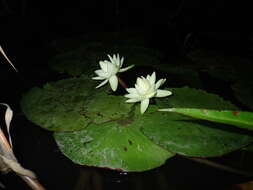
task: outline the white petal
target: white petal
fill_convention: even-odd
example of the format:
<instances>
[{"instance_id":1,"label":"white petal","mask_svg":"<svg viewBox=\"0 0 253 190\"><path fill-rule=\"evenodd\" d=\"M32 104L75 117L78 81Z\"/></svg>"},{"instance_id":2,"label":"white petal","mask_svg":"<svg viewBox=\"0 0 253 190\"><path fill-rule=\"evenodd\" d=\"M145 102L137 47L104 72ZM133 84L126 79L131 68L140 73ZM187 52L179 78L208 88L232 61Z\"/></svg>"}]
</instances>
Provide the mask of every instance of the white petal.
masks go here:
<instances>
[{"instance_id":1,"label":"white petal","mask_svg":"<svg viewBox=\"0 0 253 190\"><path fill-rule=\"evenodd\" d=\"M108 54L107 56L109 57L111 63L113 63L114 62L112 57ZM113 56L114 58L114 55Z\"/></svg>"},{"instance_id":2,"label":"white petal","mask_svg":"<svg viewBox=\"0 0 253 190\"><path fill-rule=\"evenodd\" d=\"M127 102L125 103L132 103L139 102L141 100L135 99L129 99L125 101Z\"/></svg>"},{"instance_id":3,"label":"white petal","mask_svg":"<svg viewBox=\"0 0 253 190\"><path fill-rule=\"evenodd\" d=\"M125 90L129 93L137 94L137 92L135 88L128 88Z\"/></svg>"},{"instance_id":4,"label":"white petal","mask_svg":"<svg viewBox=\"0 0 253 190\"><path fill-rule=\"evenodd\" d=\"M148 83L149 83L147 79L143 77L144 78L137 78L137 85L139 89L147 89Z\"/></svg>"},{"instance_id":5,"label":"white petal","mask_svg":"<svg viewBox=\"0 0 253 190\"><path fill-rule=\"evenodd\" d=\"M157 73L153 72L149 80L152 85L155 84L156 78L156 74Z\"/></svg>"},{"instance_id":6,"label":"white petal","mask_svg":"<svg viewBox=\"0 0 253 190\"><path fill-rule=\"evenodd\" d=\"M155 83L155 88L157 89L162 85L165 83L166 79L159 79L161 80L157 81L156 85Z\"/></svg>"},{"instance_id":7,"label":"white petal","mask_svg":"<svg viewBox=\"0 0 253 190\"><path fill-rule=\"evenodd\" d=\"M116 91L118 84L118 79L116 75L114 75L110 77L109 82L111 87L113 91Z\"/></svg>"},{"instance_id":8,"label":"white petal","mask_svg":"<svg viewBox=\"0 0 253 190\"><path fill-rule=\"evenodd\" d=\"M105 80L97 86L95 87L98 88L104 85L109 81L107 80Z\"/></svg>"},{"instance_id":9,"label":"white petal","mask_svg":"<svg viewBox=\"0 0 253 190\"><path fill-rule=\"evenodd\" d=\"M107 69L107 63L102 61L100 61L99 64L101 68L104 72L105 72L109 71Z\"/></svg>"},{"instance_id":10,"label":"white petal","mask_svg":"<svg viewBox=\"0 0 253 190\"><path fill-rule=\"evenodd\" d=\"M146 110L148 107L149 103L149 99L145 99L141 101L141 114L143 114Z\"/></svg>"},{"instance_id":11,"label":"white petal","mask_svg":"<svg viewBox=\"0 0 253 190\"><path fill-rule=\"evenodd\" d=\"M120 67L121 67L119 54L117 54L116 64Z\"/></svg>"},{"instance_id":12,"label":"white petal","mask_svg":"<svg viewBox=\"0 0 253 190\"><path fill-rule=\"evenodd\" d=\"M139 99L140 96L137 94L127 94L125 95L124 96L124 97L132 99Z\"/></svg>"},{"instance_id":13,"label":"white petal","mask_svg":"<svg viewBox=\"0 0 253 190\"><path fill-rule=\"evenodd\" d=\"M132 66L129 66L125 68L120 69L119 72L124 72L132 68L133 66L134 68L134 65L130 65Z\"/></svg>"},{"instance_id":14,"label":"white petal","mask_svg":"<svg viewBox=\"0 0 253 190\"><path fill-rule=\"evenodd\" d=\"M167 90L162 90L158 89L157 92L156 97L164 97L168 96L172 94L172 92Z\"/></svg>"},{"instance_id":15,"label":"white petal","mask_svg":"<svg viewBox=\"0 0 253 190\"><path fill-rule=\"evenodd\" d=\"M108 74L102 70L96 70L95 73L100 77L107 78L107 76Z\"/></svg>"},{"instance_id":16,"label":"white petal","mask_svg":"<svg viewBox=\"0 0 253 190\"><path fill-rule=\"evenodd\" d=\"M137 84L135 84L135 88L138 94L143 95L144 93L143 89Z\"/></svg>"},{"instance_id":17,"label":"white petal","mask_svg":"<svg viewBox=\"0 0 253 190\"><path fill-rule=\"evenodd\" d=\"M140 84L142 80L142 78L138 77L137 76L136 85L140 86Z\"/></svg>"},{"instance_id":18,"label":"white petal","mask_svg":"<svg viewBox=\"0 0 253 190\"><path fill-rule=\"evenodd\" d=\"M92 77L93 80L104 80L106 78L102 77L98 77L100 76L96 77Z\"/></svg>"},{"instance_id":19,"label":"white petal","mask_svg":"<svg viewBox=\"0 0 253 190\"><path fill-rule=\"evenodd\" d=\"M111 75L115 75L118 71L118 67L115 65L111 63L109 63L108 66L108 73L111 77Z\"/></svg>"},{"instance_id":20,"label":"white petal","mask_svg":"<svg viewBox=\"0 0 253 190\"><path fill-rule=\"evenodd\" d=\"M124 61L124 57L122 57L120 61L120 67L122 67Z\"/></svg>"},{"instance_id":21,"label":"white petal","mask_svg":"<svg viewBox=\"0 0 253 190\"><path fill-rule=\"evenodd\" d=\"M151 91L150 93L146 94L145 95L146 98L151 98L155 96L157 92L158 91Z\"/></svg>"}]
</instances>

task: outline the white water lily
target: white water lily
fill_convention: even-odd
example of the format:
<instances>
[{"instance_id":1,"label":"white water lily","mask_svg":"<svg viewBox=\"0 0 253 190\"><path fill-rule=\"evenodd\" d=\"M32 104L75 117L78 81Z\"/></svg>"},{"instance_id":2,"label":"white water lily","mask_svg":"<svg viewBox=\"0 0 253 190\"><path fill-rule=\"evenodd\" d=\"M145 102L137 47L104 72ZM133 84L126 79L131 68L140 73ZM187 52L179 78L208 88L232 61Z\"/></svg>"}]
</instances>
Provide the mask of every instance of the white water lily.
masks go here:
<instances>
[{"instance_id":1,"label":"white water lily","mask_svg":"<svg viewBox=\"0 0 253 190\"><path fill-rule=\"evenodd\" d=\"M153 97L164 97L168 96L172 94L173 93L167 90L162 90L158 89L161 85L165 83L166 79L160 79L159 81L155 82L156 80L156 74L154 71L151 76L149 75L148 74L146 78L144 77L138 77L135 86L135 88L128 88L126 89L129 94L126 94L125 97L128 98L130 98L125 102L130 103L141 102L141 107L140 109L142 114L145 112L148 107L149 103L149 99Z\"/></svg>"},{"instance_id":2,"label":"white water lily","mask_svg":"<svg viewBox=\"0 0 253 190\"><path fill-rule=\"evenodd\" d=\"M118 53L117 56L114 53L112 58L109 54L108 56L110 60L111 61L104 60L106 61L100 61L99 64L101 68L100 70L96 70L95 72L98 76L97 77L93 77L92 79L97 80L104 80L103 82L99 84L96 88L98 88L104 85L109 81L111 87L113 91L117 91L116 90L118 86L118 77L115 75L119 72L124 72L132 68L134 65L129 66L125 68L121 68L123 64L124 58L123 56L120 60L120 57Z\"/></svg>"}]
</instances>

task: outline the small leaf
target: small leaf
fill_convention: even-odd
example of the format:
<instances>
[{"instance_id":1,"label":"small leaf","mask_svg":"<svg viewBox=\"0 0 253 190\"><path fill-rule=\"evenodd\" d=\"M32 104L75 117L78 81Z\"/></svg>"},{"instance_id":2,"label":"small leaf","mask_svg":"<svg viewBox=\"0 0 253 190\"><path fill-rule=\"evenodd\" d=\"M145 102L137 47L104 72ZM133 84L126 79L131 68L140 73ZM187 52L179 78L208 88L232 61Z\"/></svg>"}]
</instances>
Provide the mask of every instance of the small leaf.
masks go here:
<instances>
[{"instance_id":1,"label":"small leaf","mask_svg":"<svg viewBox=\"0 0 253 190\"><path fill-rule=\"evenodd\" d=\"M223 111L204 109L184 108L170 108L168 109L162 109L159 111L164 111L173 112L181 114L195 118L211 121L221 123L227 124L239 127L244 129L253 130L253 113L251 112L238 111L234 111L222 110Z\"/></svg>"}]
</instances>

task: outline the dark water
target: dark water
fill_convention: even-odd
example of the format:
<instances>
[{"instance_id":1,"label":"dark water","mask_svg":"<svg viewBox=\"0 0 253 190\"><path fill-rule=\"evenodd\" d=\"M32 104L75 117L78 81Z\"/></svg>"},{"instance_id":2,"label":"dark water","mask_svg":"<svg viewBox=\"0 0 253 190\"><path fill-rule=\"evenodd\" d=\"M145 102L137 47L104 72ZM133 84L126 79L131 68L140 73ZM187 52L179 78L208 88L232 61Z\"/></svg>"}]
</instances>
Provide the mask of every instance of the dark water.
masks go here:
<instances>
[{"instance_id":1,"label":"dark water","mask_svg":"<svg viewBox=\"0 0 253 190\"><path fill-rule=\"evenodd\" d=\"M46 65L51 53L47 47L47 37L43 36L43 32L36 30L29 32L28 22L25 26L20 24L15 17L15 24L10 24L13 18L9 17L8 24L9 30L5 30L6 37L3 41L3 47L5 47L8 54L20 72L16 74L1 57L0 61L6 63L1 65L0 75L1 89L1 102L7 102L13 109L15 114L12 124L12 133L14 144L14 150L18 159L23 166L35 172L43 185L49 190L94 190L108 190L115 189L126 190L130 189L137 190L150 190L154 189L159 190L196 190L200 189L213 190L223 190L228 189L231 185L249 180L248 178L217 169L177 156L170 159L161 167L150 171L139 173L122 173L103 169L89 168L82 166L78 166L65 157L59 150L52 136L52 133L42 129L28 121L22 113L19 104L20 98L25 91L34 86L40 86L48 81L54 81L66 77L63 75L59 75L49 70ZM148 37L151 45L167 54L166 60L178 59L172 55L182 56L185 52L181 50L185 35L183 31L181 39L175 40L180 34L172 30L162 30L166 24L158 26L161 27L148 32ZM204 73L200 73L201 78L206 84L204 87L207 91L221 94L234 103L239 104L230 94L228 84L224 83L218 83ZM30 189L14 173L3 175L0 176L0 180L6 186L8 190L23 190ZM212 37L206 38L202 32L198 39L205 38L211 45L215 49L215 44ZM235 48L237 43L241 45L241 42L235 40L231 42ZM226 49L230 46L226 41L222 43ZM36 26L44 27L38 22ZM15 32L21 30L20 36ZM46 27L44 32L48 32ZM241 48L235 50L232 48L234 52ZM0 125L3 126L3 120Z\"/></svg>"},{"instance_id":2,"label":"dark water","mask_svg":"<svg viewBox=\"0 0 253 190\"><path fill-rule=\"evenodd\" d=\"M218 189L223 190L227 189L234 184L244 182L250 179L239 175L227 172L198 163L179 156L170 159L162 166L153 170L139 173L125 173L103 169L92 168L76 165L62 154L59 150L52 136L52 133L44 130L28 121L21 111L19 103L22 93L33 86L40 86L47 81L52 81L66 77L63 75L58 75L44 67L32 67L30 63L29 67L22 68L19 74L14 73L11 69L5 67L7 75L2 79L1 83L5 83L4 88L5 90L2 96L2 101L10 104L14 111L15 115L12 124L12 133L14 144L14 150L17 157L23 166L35 172L41 182L47 189L78 190L84 190L88 189L95 190L119 189L123 190L132 189L140 190L145 189L150 190L154 189L161 190L174 189L179 190L187 189L191 190L204 189ZM9 190L17 189L24 190L29 189L23 181L18 178L15 174L11 173L6 175L2 175L0 179L6 186ZM212 88L207 88L211 91L216 91Z\"/></svg>"}]
</instances>

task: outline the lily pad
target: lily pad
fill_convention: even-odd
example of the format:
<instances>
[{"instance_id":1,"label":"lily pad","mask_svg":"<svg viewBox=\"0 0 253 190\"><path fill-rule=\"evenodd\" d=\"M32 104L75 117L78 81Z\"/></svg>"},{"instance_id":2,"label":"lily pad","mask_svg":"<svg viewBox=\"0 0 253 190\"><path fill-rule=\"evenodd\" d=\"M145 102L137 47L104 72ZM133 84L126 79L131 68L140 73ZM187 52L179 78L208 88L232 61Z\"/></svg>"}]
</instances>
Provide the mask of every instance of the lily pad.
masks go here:
<instances>
[{"instance_id":1,"label":"lily pad","mask_svg":"<svg viewBox=\"0 0 253 190\"><path fill-rule=\"evenodd\" d=\"M55 133L54 137L61 151L74 162L83 165L93 166L107 168L124 171L142 171L151 169L161 165L169 158L175 155L158 146L151 141L138 130L123 122L112 121L110 122L98 125L92 124L85 129L86 130L71 132L65 132Z\"/></svg>"},{"instance_id":2,"label":"lily pad","mask_svg":"<svg viewBox=\"0 0 253 190\"><path fill-rule=\"evenodd\" d=\"M138 118L138 124L141 128L142 132L155 143L170 151L183 155L188 156L209 157L220 156L245 146L253 141L253 136L245 131L226 125L211 123L210 122L197 120L192 118L174 113L157 112L158 107L154 106L149 107L149 111L140 118ZM173 108L181 107L219 109L227 109L234 110L236 107L220 98L217 95L209 94L203 91L187 88L180 88L178 89L168 89L174 93L170 98L165 98L168 100L157 100L157 104L160 108L169 107Z\"/></svg>"},{"instance_id":3,"label":"lily pad","mask_svg":"<svg viewBox=\"0 0 253 190\"><path fill-rule=\"evenodd\" d=\"M88 98L87 98L85 107L86 111L86 116L90 118L93 118L93 122L97 124L117 119L128 116L128 115L131 110L133 106L133 105L125 103L125 99L124 96L119 96L109 95L104 91L96 91L98 92L91 94L93 95Z\"/></svg>"},{"instance_id":4,"label":"lily pad","mask_svg":"<svg viewBox=\"0 0 253 190\"><path fill-rule=\"evenodd\" d=\"M35 88L28 92L23 98L21 104L25 114L33 122L44 128L55 131L71 131L69 132L55 132L55 138L62 152L77 164L102 167L127 171L142 171L151 169L159 166L176 153L187 156L210 157L219 156L241 148L253 142L253 136L245 131L226 125L197 120L192 118L175 113L158 112L158 108L195 108L237 110L235 106L216 95L207 93L204 91L186 87L168 89L174 94L167 98L155 98L156 105L150 105L148 109L144 114L140 114L140 107L139 103L133 104L128 104L124 102L124 97L107 94L103 88L94 90L96 82L84 76L77 78L73 78L47 84L42 88Z\"/></svg>"},{"instance_id":5,"label":"lily pad","mask_svg":"<svg viewBox=\"0 0 253 190\"><path fill-rule=\"evenodd\" d=\"M22 109L28 119L45 129L55 131L70 131L83 129L89 124L93 122L100 123L120 118L128 114L131 110L131 105L125 104L122 96L115 96L109 95L104 92L104 88L99 89L95 89L96 82L84 76L77 78L72 78L46 84L43 88L33 88L24 95L21 102Z\"/></svg>"},{"instance_id":6,"label":"lily pad","mask_svg":"<svg viewBox=\"0 0 253 190\"><path fill-rule=\"evenodd\" d=\"M251 130L253 130L253 114L252 112L240 111L215 110L209 109L189 108L168 108L170 109L159 110L161 111L165 111L177 113L195 118L203 120L231 125L244 129Z\"/></svg>"},{"instance_id":7,"label":"lily pad","mask_svg":"<svg viewBox=\"0 0 253 190\"><path fill-rule=\"evenodd\" d=\"M51 83L46 84L43 88L33 88L26 93L23 97L21 101L21 107L27 118L36 124L46 129L51 130L74 130L82 128L86 126L89 122L84 115L80 115L84 112L85 100L90 93L90 88L94 88L94 83L92 83L85 77L80 78L74 78L62 80L57 82Z\"/></svg>"}]
</instances>

